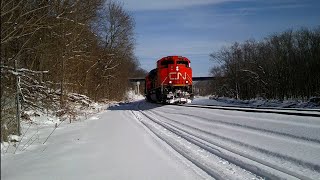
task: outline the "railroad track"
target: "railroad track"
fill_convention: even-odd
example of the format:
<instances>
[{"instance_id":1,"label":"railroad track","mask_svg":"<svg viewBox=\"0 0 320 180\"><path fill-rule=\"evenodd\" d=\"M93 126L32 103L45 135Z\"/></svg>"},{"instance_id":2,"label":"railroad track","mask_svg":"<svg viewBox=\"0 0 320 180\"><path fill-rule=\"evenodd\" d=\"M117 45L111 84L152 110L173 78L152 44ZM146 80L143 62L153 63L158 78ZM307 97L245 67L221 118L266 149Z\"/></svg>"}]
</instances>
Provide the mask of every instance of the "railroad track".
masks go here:
<instances>
[{"instance_id":1,"label":"railroad track","mask_svg":"<svg viewBox=\"0 0 320 180\"><path fill-rule=\"evenodd\" d=\"M247 112L266 113L284 114L287 115L305 116L314 117L320 117L320 109L308 109L288 108L272 108L252 107L244 107L226 106L206 105L185 104L184 104L176 104L176 106L180 106L197 108L216 109L223 110L240 111Z\"/></svg>"},{"instance_id":2,"label":"railroad track","mask_svg":"<svg viewBox=\"0 0 320 180\"><path fill-rule=\"evenodd\" d=\"M320 112L320 109L315 108L311 109L313 108L293 108L285 107L287 108L279 107L263 107L259 106L255 107L245 106L229 105L228 106L212 105L206 105L204 106L220 107L226 107L243 108L259 109L278 110L282 110L299 111L305 111L316 112ZM202 105L200 104L192 104L195 105Z\"/></svg>"},{"instance_id":3,"label":"railroad track","mask_svg":"<svg viewBox=\"0 0 320 180\"><path fill-rule=\"evenodd\" d=\"M216 179L311 179L320 178L320 165L294 156L295 153L289 154L266 148L253 143L243 141L219 132L216 128L225 128L227 132L235 132L249 136L257 136L257 138L268 138L274 140L280 139L281 141L275 143L289 142L288 146L297 143L303 144L310 148L310 152L314 152L314 150L320 150L320 139L316 137L308 137L290 132L274 130L263 127L257 127L249 125L241 124L243 122L229 122L217 119L212 119L196 115L190 116L195 113L179 113L174 110L164 113L155 109L144 108L145 103L140 102L137 107L137 111L132 111L133 114L140 113L139 117L142 124L153 132L158 137L169 145L180 154L204 171ZM187 107L216 109L225 110L232 110L232 108L220 108L204 106L193 106L188 105ZM290 115L302 116L303 111L298 114L292 112ZM265 110L259 111L248 111L242 108L242 111L249 112L265 112ZM156 106L162 108L169 108L175 106ZM202 156L196 153L203 150ZM289 114L276 111L277 114ZM301 172L294 170L303 169ZM207 158L201 157L205 154ZM197 152L193 152L195 148ZM227 162L224 164L219 162Z\"/></svg>"}]
</instances>

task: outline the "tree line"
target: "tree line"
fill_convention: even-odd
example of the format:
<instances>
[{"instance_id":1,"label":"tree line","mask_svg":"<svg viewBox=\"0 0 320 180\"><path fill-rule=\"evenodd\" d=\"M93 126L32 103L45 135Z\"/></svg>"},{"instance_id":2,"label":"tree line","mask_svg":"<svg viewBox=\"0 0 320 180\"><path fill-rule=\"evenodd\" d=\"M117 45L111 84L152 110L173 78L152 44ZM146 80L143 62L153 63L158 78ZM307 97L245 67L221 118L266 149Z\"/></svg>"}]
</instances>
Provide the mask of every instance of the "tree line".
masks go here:
<instances>
[{"instance_id":1,"label":"tree line","mask_svg":"<svg viewBox=\"0 0 320 180\"><path fill-rule=\"evenodd\" d=\"M25 109L32 108L42 109L47 108L54 110L67 108L68 93L77 93L86 95L97 101L105 99L110 100L117 100L122 99L129 86L128 78L145 74L139 67L139 63L134 54L135 41L134 36L134 19L123 7L120 3L109 0L62 0L2 0L1 5L1 125L1 141L6 140L7 134L18 134L16 119L20 117L22 113L17 113L17 108Z\"/></svg>"},{"instance_id":2,"label":"tree line","mask_svg":"<svg viewBox=\"0 0 320 180\"><path fill-rule=\"evenodd\" d=\"M307 99L314 96L320 96L320 26L313 29L302 28L298 30L288 30L284 32L271 35L261 41L257 41L253 39L248 40L242 43L236 42L230 45L210 54L211 59L219 64L211 69L211 74L218 78L214 81L209 83L210 88L207 91L217 95L242 99L249 99L259 97L270 99L279 99L281 100L289 98Z\"/></svg>"}]
</instances>

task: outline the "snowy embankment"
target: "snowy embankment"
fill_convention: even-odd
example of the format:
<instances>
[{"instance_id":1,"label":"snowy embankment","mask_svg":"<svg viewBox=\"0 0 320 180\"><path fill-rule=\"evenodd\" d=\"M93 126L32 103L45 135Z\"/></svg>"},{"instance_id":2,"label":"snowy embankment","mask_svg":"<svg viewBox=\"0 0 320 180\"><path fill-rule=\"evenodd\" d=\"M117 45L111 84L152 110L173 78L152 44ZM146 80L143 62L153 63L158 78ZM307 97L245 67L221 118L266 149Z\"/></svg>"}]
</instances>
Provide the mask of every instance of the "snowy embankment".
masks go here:
<instances>
[{"instance_id":1,"label":"snowy embankment","mask_svg":"<svg viewBox=\"0 0 320 180\"><path fill-rule=\"evenodd\" d=\"M98 113L109 106L113 104L121 103L122 102L108 101L101 103L97 103L92 101L91 99L84 95L74 93L70 93L68 96L68 107L63 110L54 111L46 110L47 111L31 110L25 111L22 113L21 130L22 136L13 135L9 135L9 142L5 142L1 143L1 156L7 154L11 154L22 153L28 149L32 149L38 146L42 146L48 140L58 127L68 124L76 122L80 122L84 121L94 114ZM136 95L133 91L128 91L127 96L126 94L125 102L130 102L143 99L144 97L140 95Z\"/></svg>"},{"instance_id":2,"label":"snowy embankment","mask_svg":"<svg viewBox=\"0 0 320 180\"><path fill-rule=\"evenodd\" d=\"M30 110L22 112L21 129L21 136L13 135L9 135L9 142L5 142L1 143L1 156L9 154L19 154L24 152L38 147L43 145L49 139L56 129L61 128L68 124L71 124L78 121L83 121L91 117L90 116L99 112L109 104L102 103L96 103L92 101L86 96L78 94L73 93L68 95L68 105L66 109L54 111L48 110L43 111L35 110Z\"/></svg>"}]
</instances>

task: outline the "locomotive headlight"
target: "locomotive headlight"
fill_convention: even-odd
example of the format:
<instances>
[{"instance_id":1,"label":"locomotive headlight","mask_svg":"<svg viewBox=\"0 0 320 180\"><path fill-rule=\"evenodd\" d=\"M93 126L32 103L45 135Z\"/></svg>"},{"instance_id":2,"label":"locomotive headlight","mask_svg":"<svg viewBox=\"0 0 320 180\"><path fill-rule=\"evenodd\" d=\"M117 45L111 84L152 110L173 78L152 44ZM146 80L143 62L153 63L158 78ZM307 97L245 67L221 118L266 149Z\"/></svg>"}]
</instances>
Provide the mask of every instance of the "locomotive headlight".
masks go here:
<instances>
[{"instance_id":1,"label":"locomotive headlight","mask_svg":"<svg viewBox=\"0 0 320 180\"><path fill-rule=\"evenodd\" d=\"M171 82L173 81L169 81L169 84L173 83Z\"/></svg>"},{"instance_id":2,"label":"locomotive headlight","mask_svg":"<svg viewBox=\"0 0 320 180\"><path fill-rule=\"evenodd\" d=\"M186 84L188 84L188 81L186 81Z\"/></svg>"},{"instance_id":3,"label":"locomotive headlight","mask_svg":"<svg viewBox=\"0 0 320 180\"><path fill-rule=\"evenodd\" d=\"M176 71L179 71L179 67L177 65L176 67Z\"/></svg>"}]
</instances>

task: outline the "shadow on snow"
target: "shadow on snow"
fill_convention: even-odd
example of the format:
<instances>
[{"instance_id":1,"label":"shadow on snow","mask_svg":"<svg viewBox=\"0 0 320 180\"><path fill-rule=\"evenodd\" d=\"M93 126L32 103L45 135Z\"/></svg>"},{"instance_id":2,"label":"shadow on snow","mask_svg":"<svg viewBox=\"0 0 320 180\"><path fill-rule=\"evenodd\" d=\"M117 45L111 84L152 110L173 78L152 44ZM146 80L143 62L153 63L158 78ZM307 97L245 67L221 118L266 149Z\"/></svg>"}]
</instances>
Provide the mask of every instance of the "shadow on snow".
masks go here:
<instances>
[{"instance_id":1,"label":"shadow on snow","mask_svg":"<svg viewBox=\"0 0 320 180\"><path fill-rule=\"evenodd\" d=\"M163 106L165 106L161 104L151 103L144 100L140 100L138 101L127 103L121 103L113 105L112 105L106 109L109 110L113 110L111 111L118 110L129 110L136 111L143 110L141 111L153 109Z\"/></svg>"}]
</instances>

